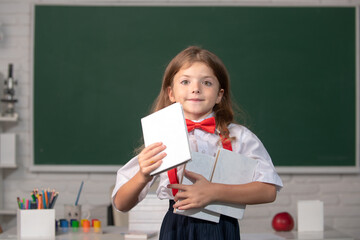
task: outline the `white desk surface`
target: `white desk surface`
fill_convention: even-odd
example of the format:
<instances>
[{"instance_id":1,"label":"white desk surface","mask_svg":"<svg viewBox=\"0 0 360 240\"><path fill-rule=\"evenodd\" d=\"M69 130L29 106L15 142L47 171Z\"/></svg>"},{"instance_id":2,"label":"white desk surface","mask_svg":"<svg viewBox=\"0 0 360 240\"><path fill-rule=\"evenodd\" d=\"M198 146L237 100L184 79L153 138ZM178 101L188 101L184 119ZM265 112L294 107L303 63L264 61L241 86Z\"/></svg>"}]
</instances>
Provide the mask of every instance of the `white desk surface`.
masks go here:
<instances>
[{"instance_id":1,"label":"white desk surface","mask_svg":"<svg viewBox=\"0 0 360 240\"><path fill-rule=\"evenodd\" d=\"M23 238L17 238L17 228L15 227L1 234L0 235L0 240L124 240L124 233L127 232L127 228L121 227L109 226L102 228L102 233L93 233L95 232L84 233L80 227L77 232L73 232L71 227L69 231L65 233L56 234L55 239ZM148 240L157 240L158 236L154 237Z\"/></svg>"},{"instance_id":2,"label":"white desk surface","mask_svg":"<svg viewBox=\"0 0 360 240\"><path fill-rule=\"evenodd\" d=\"M288 232L259 233L241 233L241 240L303 240L354 240L354 239L336 231L332 230L327 230L323 232L315 232L299 233L294 231ZM124 236L122 233L126 232L126 228L109 226L103 228L103 234L95 233L84 233L80 231L76 232L72 232L70 228L69 233L60 234L56 235L55 240L123 240ZM0 240L22 240L17 238L16 227L0 234ZM157 240L159 236L156 236L148 240ZM26 240L40 240L38 239L30 239L26 238Z\"/></svg>"},{"instance_id":3,"label":"white desk surface","mask_svg":"<svg viewBox=\"0 0 360 240\"><path fill-rule=\"evenodd\" d=\"M354 240L353 238L345 235L341 233L334 230L327 230L323 232L300 232L300 233L295 231L287 232L283 232L263 233L255 233L241 234L241 240Z\"/></svg>"}]
</instances>

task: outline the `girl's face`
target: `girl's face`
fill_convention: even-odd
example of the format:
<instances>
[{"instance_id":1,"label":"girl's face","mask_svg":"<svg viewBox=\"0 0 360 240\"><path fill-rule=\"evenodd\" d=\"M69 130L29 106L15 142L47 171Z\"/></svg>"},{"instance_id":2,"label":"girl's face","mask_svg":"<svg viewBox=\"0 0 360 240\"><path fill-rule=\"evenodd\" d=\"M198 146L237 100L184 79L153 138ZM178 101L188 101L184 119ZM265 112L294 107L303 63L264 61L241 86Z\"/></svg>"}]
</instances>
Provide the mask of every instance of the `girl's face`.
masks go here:
<instances>
[{"instance_id":1,"label":"girl's face","mask_svg":"<svg viewBox=\"0 0 360 240\"><path fill-rule=\"evenodd\" d=\"M212 112L214 105L220 103L224 92L224 90L220 89L220 85L218 80L214 74L212 69L202 62L195 62L189 67L187 66L180 69L174 77L172 86L168 88L168 94L170 101L181 103L185 114L185 118L192 120L198 120L204 118Z\"/></svg>"}]
</instances>

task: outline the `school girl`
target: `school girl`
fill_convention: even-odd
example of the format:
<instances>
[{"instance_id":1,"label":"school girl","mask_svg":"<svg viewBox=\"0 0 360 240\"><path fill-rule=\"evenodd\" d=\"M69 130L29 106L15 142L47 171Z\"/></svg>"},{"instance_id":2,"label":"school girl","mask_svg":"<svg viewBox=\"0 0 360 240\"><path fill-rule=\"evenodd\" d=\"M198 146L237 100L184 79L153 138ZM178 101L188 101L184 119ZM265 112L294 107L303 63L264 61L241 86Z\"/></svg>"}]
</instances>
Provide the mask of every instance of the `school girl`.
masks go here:
<instances>
[{"instance_id":1,"label":"school girl","mask_svg":"<svg viewBox=\"0 0 360 240\"><path fill-rule=\"evenodd\" d=\"M234 115L230 95L230 83L227 71L221 60L214 54L209 51L192 45L179 53L168 65L164 73L162 85L159 95L154 103L153 113L176 102L181 103L188 124L190 150L214 156L219 146L257 160L258 162L253 179L251 183L235 185L210 183L203 176L189 171L185 171L186 176L194 180L194 185L186 185L178 184L178 180L184 170L183 165L154 177L150 177L150 173L161 165L163 159L167 154L163 151L167 148L161 142L152 144L145 148L118 171L115 187L112 194L114 206L120 211L129 211L146 196L152 184L159 178L159 185L156 192L159 199L169 199L169 209L164 218L160 232L160 239L174 240L179 239L189 240L194 239L215 239L219 240L240 239L239 225L237 219L221 215L219 224L172 213L174 207L181 210L202 207L216 201L240 204L257 204L273 202L276 198L277 191L282 187L282 181L276 172L270 157L260 140L246 127L234 123Z\"/></svg>"}]
</instances>

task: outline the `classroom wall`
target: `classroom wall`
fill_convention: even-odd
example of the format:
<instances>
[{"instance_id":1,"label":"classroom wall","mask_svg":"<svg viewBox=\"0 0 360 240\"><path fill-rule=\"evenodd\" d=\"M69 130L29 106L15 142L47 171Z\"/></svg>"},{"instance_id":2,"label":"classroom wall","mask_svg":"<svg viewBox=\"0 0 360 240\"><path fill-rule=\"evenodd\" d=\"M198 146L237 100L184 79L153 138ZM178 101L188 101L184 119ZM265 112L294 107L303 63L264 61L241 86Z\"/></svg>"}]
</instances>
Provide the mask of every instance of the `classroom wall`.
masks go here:
<instances>
[{"instance_id":1,"label":"classroom wall","mask_svg":"<svg viewBox=\"0 0 360 240\"><path fill-rule=\"evenodd\" d=\"M0 85L7 75L8 63L14 63L14 74L19 83L16 87L16 97L20 100L16 107L20 117L18 124L3 124L2 132L15 132L18 136L17 155L17 169L3 169L3 179L0 179L0 184L4 183L4 199L5 209L16 209L16 196L27 197L33 188L55 188L61 193L56 205L56 214L57 218L63 217L63 204L74 204L81 181L85 182L79 202L82 206L85 213L102 220L106 223L106 209L110 202L110 189L115 180L115 173L35 173L28 171L31 164L31 144L32 138L31 131L31 75L32 71L31 36L32 7L34 3L77 3L138 5L143 4L171 5L175 3L185 5L199 4L204 5L286 5L336 6L360 5L360 0L305 0L301 1L253 0L234 0L230 1L217 0L178 1L172 0L114 1L50 0L37 1L33 0L0 0L0 30L3 34L3 39L0 39ZM324 201L325 207L325 223L326 229L335 229L360 239L360 174L330 174L315 175L307 174L281 174L285 187L279 194L275 203L265 205L247 206L245 217L240 223L241 232L252 232L271 231L271 219L277 212L288 211L296 218L296 204L298 200L317 199ZM159 221L151 217L156 216L161 219L162 213L166 208L167 203L161 202L150 195L146 202L145 202L131 213L133 227L159 226ZM16 225L16 218L12 216L1 216L0 223L4 230ZM147 215L146 221L138 215L146 209L151 209L152 213ZM48 111L57 111L55 107ZM153 205L157 207L148 208Z\"/></svg>"}]
</instances>

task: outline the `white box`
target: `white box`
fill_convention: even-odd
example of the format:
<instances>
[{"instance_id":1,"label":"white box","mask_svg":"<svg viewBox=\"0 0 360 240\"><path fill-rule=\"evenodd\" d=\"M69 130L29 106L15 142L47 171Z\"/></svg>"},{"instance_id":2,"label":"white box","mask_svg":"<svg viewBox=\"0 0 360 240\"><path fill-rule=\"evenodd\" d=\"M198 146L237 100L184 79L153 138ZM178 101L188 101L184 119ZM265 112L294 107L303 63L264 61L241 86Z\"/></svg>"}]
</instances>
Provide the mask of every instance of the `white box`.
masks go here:
<instances>
[{"instance_id":1,"label":"white box","mask_svg":"<svg viewBox=\"0 0 360 240\"><path fill-rule=\"evenodd\" d=\"M17 232L18 238L24 239L28 238L39 239L55 239L55 209L40 209L22 210L18 209L17 216Z\"/></svg>"},{"instance_id":2,"label":"white box","mask_svg":"<svg viewBox=\"0 0 360 240\"><path fill-rule=\"evenodd\" d=\"M307 200L303 201L298 201L297 208L298 206L298 232L320 231L324 231L324 206L322 201L316 200Z\"/></svg>"},{"instance_id":3,"label":"white box","mask_svg":"<svg viewBox=\"0 0 360 240\"><path fill-rule=\"evenodd\" d=\"M3 166L15 166L16 164L16 135L12 133L7 133L3 134L0 134L0 165Z\"/></svg>"}]
</instances>

